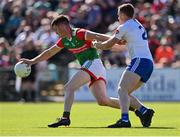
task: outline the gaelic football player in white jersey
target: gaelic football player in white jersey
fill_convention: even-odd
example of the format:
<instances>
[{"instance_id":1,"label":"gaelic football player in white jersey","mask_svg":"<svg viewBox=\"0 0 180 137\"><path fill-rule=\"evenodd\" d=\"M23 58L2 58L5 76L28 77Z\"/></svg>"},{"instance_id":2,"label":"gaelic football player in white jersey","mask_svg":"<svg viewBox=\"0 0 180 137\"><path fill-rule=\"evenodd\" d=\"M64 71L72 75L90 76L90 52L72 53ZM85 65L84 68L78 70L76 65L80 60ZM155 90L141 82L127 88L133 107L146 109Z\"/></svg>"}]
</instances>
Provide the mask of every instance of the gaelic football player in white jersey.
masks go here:
<instances>
[{"instance_id":1,"label":"gaelic football player in white jersey","mask_svg":"<svg viewBox=\"0 0 180 137\"><path fill-rule=\"evenodd\" d=\"M111 48L114 44L119 43L120 40L125 40L131 60L130 64L128 65L126 69L123 73L120 79L118 90L119 97L121 109L121 118L114 124L107 126L111 128L132 127L130 122L128 113L129 111L129 104L138 110L137 116L138 114L141 118L141 122L144 127L149 127L151 124L151 122L154 112L153 110L146 107L135 97L131 94L134 91L147 82L151 75L153 70L153 62L151 54L148 46L147 35L147 34L144 28L141 23L140 23L135 19L133 18L134 14L134 8L132 4L126 3L127 4L120 5L118 8L118 17L120 24L116 31L116 34L113 36L108 40L103 42L99 42L95 41L93 44L93 46L99 49L105 50Z\"/></svg>"}]
</instances>

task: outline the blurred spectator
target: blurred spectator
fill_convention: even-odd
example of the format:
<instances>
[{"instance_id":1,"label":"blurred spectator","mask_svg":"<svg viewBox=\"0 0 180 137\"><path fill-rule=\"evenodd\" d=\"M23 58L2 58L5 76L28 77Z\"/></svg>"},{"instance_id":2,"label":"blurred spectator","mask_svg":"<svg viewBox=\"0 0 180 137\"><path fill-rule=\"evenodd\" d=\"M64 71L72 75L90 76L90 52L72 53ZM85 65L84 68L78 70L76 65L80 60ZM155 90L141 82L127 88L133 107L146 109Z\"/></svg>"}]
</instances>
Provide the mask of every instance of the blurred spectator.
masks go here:
<instances>
[{"instance_id":1,"label":"blurred spectator","mask_svg":"<svg viewBox=\"0 0 180 137\"><path fill-rule=\"evenodd\" d=\"M35 2L33 6L34 9L35 7L36 11L36 16L38 16L38 20L40 20L46 17L47 12L50 11L51 7L51 4L47 1L49 0L39 0Z\"/></svg>"},{"instance_id":2,"label":"blurred spectator","mask_svg":"<svg viewBox=\"0 0 180 137\"><path fill-rule=\"evenodd\" d=\"M37 29L33 35L33 39L36 45L41 45L42 47L42 49L48 48L48 47L53 45L54 44L55 44L58 39L58 37L55 32L52 31L50 25L51 22L50 21L48 18L43 18L41 21L41 27L40 25L39 29Z\"/></svg>"},{"instance_id":3,"label":"blurred spectator","mask_svg":"<svg viewBox=\"0 0 180 137\"><path fill-rule=\"evenodd\" d=\"M160 46L160 43L156 36L156 32L152 30L149 32L149 40L148 38L149 42L149 46L151 53L154 59L156 49Z\"/></svg>"},{"instance_id":4,"label":"blurred spectator","mask_svg":"<svg viewBox=\"0 0 180 137\"><path fill-rule=\"evenodd\" d=\"M10 67L14 66L14 64L16 64L20 58L20 57L14 48L11 48L10 52L9 50L9 56L8 54L9 58L9 62L8 62Z\"/></svg>"},{"instance_id":5,"label":"blurred spectator","mask_svg":"<svg viewBox=\"0 0 180 137\"><path fill-rule=\"evenodd\" d=\"M12 10L13 0L3 0L1 4L3 5L1 5L2 11L2 13L6 23L7 22L8 22L9 19L12 14Z\"/></svg>"},{"instance_id":6,"label":"blurred spectator","mask_svg":"<svg viewBox=\"0 0 180 137\"><path fill-rule=\"evenodd\" d=\"M69 12L71 5L70 0L60 0L57 8L56 11L58 14L63 14L68 15L69 13Z\"/></svg>"},{"instance_id":7,"label":"blurred spectator","mask_svg":"<svg viewBox=\"0 0 180 137\"><path fill-rule=\"evenodd\" d=\"M33 34L31 28L32 30L31 26L24 26L23 30L16 38L14 42L14 46L19 47L23 47L27 38L31 36L31 38Z\"/></svg>"},{"instance_id":8,"label":"blurred spectator","mask_svg":"<svg viewBox=\"0 0 180 137\"><path fill-rule=\"evenodd\" d=\"M180 68L180 42L176 44L175 47L175 59L177 61L172 64L173 69L174 68Z\"/></svg>"},{"instance_id":9,"label":"blurred spectator","mask_svg":"<svg viewBox=\"0 0 180 137\"><path fill-rule=\"evenodd\" d=\"M114 23L116 21L117 17L117 8L116 8L118 4L115 0L97 0L97 4L101 7L102 19L100 27L102 28L101 32L106 33L107 31L107 26L110 24Z\"/></svg>"},{"instance_id":10,"label":"blurred spectator","mask_svg":"<svg viewBox=\"0 0 180 137\"><path fill-rule=\"evenodd\" d=\"M96 4L96 0L85 0L85 4L87 4L87 26L86 28L94 31L98 31L97 30L102 21L102 17L101 8Z\"/></svg>"},{"instance_id":11,"label":"blurred spectator","mask_svg":"<svg viewBox=\"0 0 180 137\"><path fill-rule=\"evenodd\" d=\"M83 1L85 0L72 0L72 6L70 8L69 15L71 19L77 18L76 17L77 13L81 6L81 4L82 6L84 2Z\"/></svg>"},{"instance_id":12,"label":"blurred spectator","mask_svg":"<svg viewBox=\"0 0 180 137\"><path fill-rule=\"evenodd\" d=\"M95 0L85 0L85 2L86 3L78 5L80 4L79 3L75 6L79 6L79 9L75 10L77 11L77 13L73 15L73 12L72 11L70 12L72 17L73 17L72 20L72 24L76 27L80 27L96 31L99 30L100 32L100 29L101 31L100 26L101 28L100 23L102 23L102 15L101 8L97 5Z\"/></svg>"},{"instance_id":13,"label":"blurred spectator","mask_svg":"<svg viewBox=\"0 0 180 137\"><path fill-rule=\"evenodd\" d=\"M83 4L83 6L82 4L77 12L75 17L74 15L74 17L71 21L74 26L80 28L86 28L88 24L87 19L87 8L88 8L86 4Z\"/></svg>"},{"instance_id":14,"label":"blurred spectator","mask_svg":"<svg viewBox=\"0 0 180 137\"><path fill-rule=\"evenodd\" d=\"M16 55L14 50L14 54L12 48L12 46L11 48L8 42L4 37L0 37L0 67L9 67L13 64L11 63L15 63L17 59L17 55ZM12 56L13 58L13 59L11 58Z\"/></svg>"},{"instance_id":15,"label":"blurred spectator","mask_svg":"<svg viewBox=\"0 0 180 137\"><path fill-rule=\"evenodd\" d=\"M3 16L1 14L0 16L0 37L2 37L6 35L5 32L4 27L5 29L5 21Z\"/></svg>"},{"instance_id":16,"label":"blurred spectator","mask_svg":"<svg viewBox=\"0 0 180 137\"><path fill-rule=\"evenodd\" d=\"M48 11L47 16L47 18L51 21L56 17L58 16L58 13L53 11Z\"/></svg>"},{"instance_id":17,"label":"blurred spectator","mask_svg":"<svg viewBox=\"0 0 180 137\"><path fill-rule=\"evenodd\" d=\"M175 57L175 55L173 49L173 48L168 45L167 40L166 38L162 38L161 42L161 46L156 49L155 54L155 62L156 62L158 67L170 67L174 61Z\"/></svg>"},{"instance_id":18,"label":"blurred spectator","mask_svg":"<svg viewBox=\"0 0 180 137\"><path fill-rule=\"evenodd\" d=\"M35 87L36 73L36 65L32 65L34 66L31 66L31 72L29 76L25 78L22 78L21 96L25 101L35 101L37 93L36 95L36 91L37 92ZM35 47L35 46L31 37L28 37L25 42L24 50L21 54L21 58L26 58L31 59L35 57L39 54Z\"/></svg>"},{"instance_id":19,"label":"blurred spectator","mask_svg":"<svg viewBox=\"0 0 180 137\"><path fill-rule=\"evenodd\" d=\"M23 19L20 24L16 31L16 34L15 32L16 37L22 32L23 32L25 27L29 25L28 24L26 20L24 19Z\"/></svg>"},{"instance_id":20,"label":"blurred spectator","mask_svg":"<svg viewBox=\"0 0 180 137\"><path fill-rule=\"evenodd\" d=\"M24 25L26 22L26 25L31 26L33 31L35 31L37 28L40 22L41 21L37 18L39 18L37 14L38 11L33 8L27 8L25 12L24 23L25 21Z\"/></svg>"},{"instance_id":21,"label":"blurred spectator","mask_svg":"<svg viewBox=\"0 0 180 137\"><path fill-rule=\"evenodd\" d=\"M7 35L9 38L10 39L15 38L15 34L16 30L19 26L22 20L20 8L19 7L15 7L13 10L13 12L9 19L7 23L6 30Z\"/></svg>"}]
</instances>

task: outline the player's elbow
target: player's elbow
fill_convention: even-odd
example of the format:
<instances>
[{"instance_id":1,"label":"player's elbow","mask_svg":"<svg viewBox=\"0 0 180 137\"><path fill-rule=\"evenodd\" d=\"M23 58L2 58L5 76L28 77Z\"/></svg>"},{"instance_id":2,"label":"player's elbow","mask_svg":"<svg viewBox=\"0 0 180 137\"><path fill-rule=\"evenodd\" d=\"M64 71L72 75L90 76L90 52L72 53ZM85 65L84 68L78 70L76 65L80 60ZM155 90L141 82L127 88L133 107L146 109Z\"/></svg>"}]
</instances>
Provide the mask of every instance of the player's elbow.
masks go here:
<instances>
[{"instance_id":1,"label":"player's elbow","mask_svg":"<svg viewBox=\"0 0 180 137\"><path fill-rule=\"evenodd\" d=\"M51 49L50 51L49 49L45 52L47 53L47 57L51 57L52 55Z\"/></svg>"}]
</instances>

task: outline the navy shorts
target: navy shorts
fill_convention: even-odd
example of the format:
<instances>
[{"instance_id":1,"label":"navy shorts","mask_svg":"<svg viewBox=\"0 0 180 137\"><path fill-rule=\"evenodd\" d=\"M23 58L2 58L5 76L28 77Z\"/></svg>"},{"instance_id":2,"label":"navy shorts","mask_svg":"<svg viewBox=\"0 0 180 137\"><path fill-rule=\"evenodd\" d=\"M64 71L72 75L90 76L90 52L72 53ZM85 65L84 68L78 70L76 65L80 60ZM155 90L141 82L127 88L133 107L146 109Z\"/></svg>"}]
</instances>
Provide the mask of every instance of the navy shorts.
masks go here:
<instances>
[{"instance_id":1,"label":"navy shorts","mask_svg":"<svg viewBox=\"0 0 180 137\"><path fill-rule=\"evenodd\" d=\"M127 66L126 70L128 70L137 74L141 77L141 81L145 83L146 82L147 82L151 75L153 71L153 64L152 60L144 58L133 58L135 59L131 60L131 63Z\"/></svg>"}]
</instances>

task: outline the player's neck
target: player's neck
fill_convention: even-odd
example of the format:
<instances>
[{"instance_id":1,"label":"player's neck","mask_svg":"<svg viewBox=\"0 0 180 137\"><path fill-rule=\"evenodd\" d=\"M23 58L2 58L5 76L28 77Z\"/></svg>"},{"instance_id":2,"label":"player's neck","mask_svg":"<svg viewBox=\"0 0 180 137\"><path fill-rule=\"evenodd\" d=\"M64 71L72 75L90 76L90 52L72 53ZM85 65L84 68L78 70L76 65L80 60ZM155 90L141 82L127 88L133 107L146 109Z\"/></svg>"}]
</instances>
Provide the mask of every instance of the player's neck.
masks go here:
<instances>
[{"instance_id":1,"label":"player's neck","mask_svg":"<svg viewBox=\"0 0 180 137\"><path fill-rule=\"evenodd\" d=\"M133 18L126 18L124 21L124 23L132 19Z\"/></svg>"},{"instance_id":2,"label":"player's neck","mask_svg":"<svg viewBox=\"0 0 180 137\"><path fill-rule=\"evenodd\" d=\"M68 33L66 37L70 40L72 39L72 30L70 26L69 29L67 31Z\"/></svg>"},{"instance_id":3,"label":"player's neck","mask_svg":"<svg viewBox=\"0 0 180 137\"><path fill-rule=\"evenodd\" d=\"M72 37L72 36L73 35L69 34L66 36L70 41Z\"/></svg>"}]
</instances>

